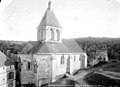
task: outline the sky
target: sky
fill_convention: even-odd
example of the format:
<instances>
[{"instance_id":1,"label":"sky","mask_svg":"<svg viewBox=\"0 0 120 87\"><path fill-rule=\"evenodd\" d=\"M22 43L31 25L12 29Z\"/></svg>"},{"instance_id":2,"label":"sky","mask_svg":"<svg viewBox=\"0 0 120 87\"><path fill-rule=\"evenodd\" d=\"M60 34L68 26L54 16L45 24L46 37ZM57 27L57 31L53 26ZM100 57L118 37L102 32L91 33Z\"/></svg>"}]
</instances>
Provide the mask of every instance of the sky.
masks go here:
<instances>
[{"instance_id":1,"label":"sky","mask_svg":"<svg viewBox=\"0 0 120 87\"><path fill-rule=\"evenodd\" d=\"M73 38L90 37L88 36L95 37L112 37L117 38L115 37L120 37L120 0L51 0L52 2L52 9L54 12L59 22L62 27L62 37L65 38ZM27 41L32 40L36 41L37 39L37 28L40 23L43 16L47 8L48 2L50 0L2 0L0 4L0 40L10 40Z\"/></svg>"}]
</instances>

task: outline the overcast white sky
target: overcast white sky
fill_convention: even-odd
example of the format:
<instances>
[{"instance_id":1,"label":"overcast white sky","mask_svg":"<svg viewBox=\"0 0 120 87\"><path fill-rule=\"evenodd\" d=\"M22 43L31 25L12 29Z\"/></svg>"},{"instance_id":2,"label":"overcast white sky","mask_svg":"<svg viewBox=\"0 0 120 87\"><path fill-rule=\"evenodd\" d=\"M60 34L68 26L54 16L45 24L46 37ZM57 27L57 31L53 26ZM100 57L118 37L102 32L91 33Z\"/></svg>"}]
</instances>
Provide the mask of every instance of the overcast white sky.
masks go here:
<instances>
[{"instance_id":1,"label":"overcast white sky","mask_svg":"<svg viewBox=\"0 0 120 87\"><path fill-rule=\"evenodd\" d=\"M90 36L95 37L120 37L120 0L52 0L52 8L55 14L63 29L63 38L71 38L86 37ZM33 40L37 40L37 27L39 24L47 8L47 6L48 0L2 0L2 2L0 5L0 14L1 12L0 21L0 39L5 40L20 40L24 41Z\"/></svg>"}]
</instances>

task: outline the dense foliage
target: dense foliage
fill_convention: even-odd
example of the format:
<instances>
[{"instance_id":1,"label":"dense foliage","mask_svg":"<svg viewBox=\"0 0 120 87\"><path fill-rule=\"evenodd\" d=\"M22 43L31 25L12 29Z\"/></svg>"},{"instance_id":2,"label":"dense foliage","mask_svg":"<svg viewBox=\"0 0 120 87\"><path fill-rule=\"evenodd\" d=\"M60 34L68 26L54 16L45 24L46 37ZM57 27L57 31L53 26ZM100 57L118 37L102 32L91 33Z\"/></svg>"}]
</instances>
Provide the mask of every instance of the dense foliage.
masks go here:
<instances>
[{"instance_id":1,"label":"dense foliage","mask_svg":"<svg viewBox=\"0 0 120 87\"><path fill-rule=\"evenodd\" d=\"M11 53L15 53L16 55L16 53L21 51L25 44L25 42L15 41L10 41L0 40L0 51L1 51L6 54L7 50L11 50Z\"/></svg>"},{"instance_id":2,"label":"dense foliage","mask_svg":"<svg viewBox=\"0 0 120 87\"><path fill-rule=\"evenodd\" d=\"M88 59L94 59L95 57L95 53L100 50L102 51L106 51L108 55L109 60L120 60L120 38L97 38L90 37L86 38L77 38L76 40L77 42L87 54L88 55Z\"/></svg>"},{"instance_id":3,"label":"dense foliage","mask_svg":"<svg viewBox=\"0 0 120 87\"><path fill-rule=\"evenodd\" d=\"M80 46L81 46L83 50L87 53L88 57L88 59L95 59L95 55L97 51L106 51L108 55L109 60L120 60L120 38L97 38L90 37L86 38L79 38L75 39L76 41L79 45ZM11 50L12 53L15 53L20 52L27 42L19 41L10 41L0 40L0 51L4 52L4 54L7 50Z\"/></svg>"}]
</instances>

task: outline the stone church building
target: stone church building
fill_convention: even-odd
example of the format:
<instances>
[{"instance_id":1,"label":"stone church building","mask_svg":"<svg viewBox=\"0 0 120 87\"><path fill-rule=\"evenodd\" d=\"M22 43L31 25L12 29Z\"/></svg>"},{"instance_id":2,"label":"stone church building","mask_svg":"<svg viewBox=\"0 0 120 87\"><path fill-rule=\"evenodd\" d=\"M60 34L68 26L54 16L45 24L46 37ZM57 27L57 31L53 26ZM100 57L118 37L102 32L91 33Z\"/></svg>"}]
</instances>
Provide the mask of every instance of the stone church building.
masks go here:
<instances>
[{"instance_id":1,"label":"stone church building","mask_svg":"<svg viewBox=\"0 0 120 87\"><path fill-rule=\"evenodd\" d=\"M18 55L21 60L21 84L25 84L34 83L38 86L42 85L43 84L50 83L56 81L61 76L65 74L66 73L73 74L73 72L81 68L86 68L87 66L87 56L76 42L75 40L71 39L70 40L62 39L62 28L55 15L51 8L51 1L49 1L47 10L46 11L38 27L37 28L37 41L31 41L27 42L26 46L23 48L22 52L18 54Z\"/></svg>"}]
</instances>

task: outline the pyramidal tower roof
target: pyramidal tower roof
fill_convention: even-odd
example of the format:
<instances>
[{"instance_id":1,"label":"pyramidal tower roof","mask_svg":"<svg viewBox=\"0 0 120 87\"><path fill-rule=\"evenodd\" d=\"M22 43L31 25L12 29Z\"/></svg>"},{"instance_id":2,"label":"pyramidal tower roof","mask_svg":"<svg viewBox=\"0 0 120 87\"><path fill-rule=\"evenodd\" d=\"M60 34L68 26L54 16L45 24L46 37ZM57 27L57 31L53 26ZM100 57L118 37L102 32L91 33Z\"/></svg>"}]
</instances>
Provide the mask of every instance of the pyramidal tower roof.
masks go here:
<instances>
[{"instance_id":1,"label":"pyramidal tower roof","mask_svg":"<svg viewBox=\"0 0 120 87\"><path fill-rule=\"evenodd\" d=\"M48 2L48 7L40 23L38 27L45 26L50 26L57 27L61 28L60 24L57 19L51 8L51 1Z\"/></svg>"}]
</instances>

